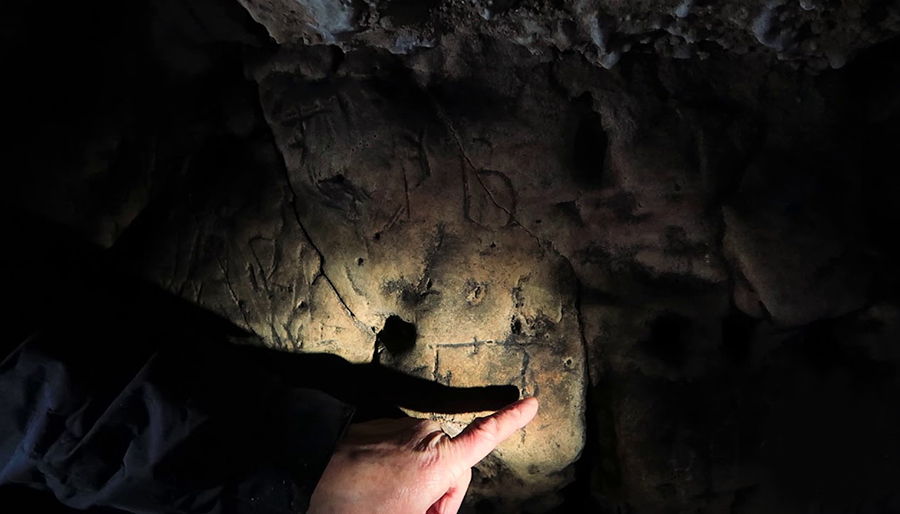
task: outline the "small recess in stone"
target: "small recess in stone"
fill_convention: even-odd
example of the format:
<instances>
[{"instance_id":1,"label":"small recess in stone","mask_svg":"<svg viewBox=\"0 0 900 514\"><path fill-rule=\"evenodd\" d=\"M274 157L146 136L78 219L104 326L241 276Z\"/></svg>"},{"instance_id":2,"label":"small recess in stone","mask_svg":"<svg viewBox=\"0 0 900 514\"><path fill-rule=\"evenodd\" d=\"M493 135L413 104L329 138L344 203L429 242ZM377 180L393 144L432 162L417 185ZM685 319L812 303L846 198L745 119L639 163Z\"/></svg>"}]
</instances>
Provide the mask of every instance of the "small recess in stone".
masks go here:
<instances>
[{"instance_id":1,"label":"small recess in stone","mask_svg":"<svg viewBox=\"0 0 900 514\"><path fill-rule=\"evenodd\" d=\"M376 341L376 345L382 344L391 354L395 355L408 352L414 348L417 336L415 324L407 322L397 315L391 315L386 320L383 329L377 334Z\"/></svg>"}]
</instances>

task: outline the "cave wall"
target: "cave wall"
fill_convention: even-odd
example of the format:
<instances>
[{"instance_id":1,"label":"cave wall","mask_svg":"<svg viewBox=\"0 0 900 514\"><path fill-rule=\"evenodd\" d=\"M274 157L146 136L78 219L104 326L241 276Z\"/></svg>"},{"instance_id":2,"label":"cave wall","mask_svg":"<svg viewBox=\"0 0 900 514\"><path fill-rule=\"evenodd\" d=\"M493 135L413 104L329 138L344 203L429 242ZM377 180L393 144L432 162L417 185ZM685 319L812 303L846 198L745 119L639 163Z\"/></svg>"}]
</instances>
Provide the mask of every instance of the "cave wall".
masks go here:
<instances>
[{"instance_id":1,"label":"cave wall","mask_svg":"<svg viewBox=\"0 0 900 514\"><path fill-rule=\"evenodd\" d=\"M539 419L478 467L467 506L477 512L587 511L608 512L891 512L900 508L895 486L900 475L898 387L900 312L894 243L898 181L893 146L900 132L900 11L896 2L402 2L164 1L105 7L104 16L63 7L53 14L13 13L4 21L8 61L23 71L13 115L27 136L14 150L27 157L6 196L21 216L42 216L72 227L110 254L111 262L229 320L257 341L283 351L335 353L352 362L373 362L451 386L511 384L543 400ZM415 344L400 348L378 338L392 315L415 325ZM36 60L30 42L38 20L60 46ZM452 434L478 413L451 416L409 412L438 418Z\"/></svg>"}]
</instances>

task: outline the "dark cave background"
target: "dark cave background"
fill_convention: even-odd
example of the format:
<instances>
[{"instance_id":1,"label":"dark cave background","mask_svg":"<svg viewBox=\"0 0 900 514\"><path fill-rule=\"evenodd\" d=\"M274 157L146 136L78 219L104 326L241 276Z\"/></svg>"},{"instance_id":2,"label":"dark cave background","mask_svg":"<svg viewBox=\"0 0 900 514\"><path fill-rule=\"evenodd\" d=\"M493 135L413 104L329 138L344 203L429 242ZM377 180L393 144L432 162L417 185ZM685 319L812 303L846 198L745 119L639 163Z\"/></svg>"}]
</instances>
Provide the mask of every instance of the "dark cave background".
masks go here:
<instances>
[{"instance_id":1,"label":"dark cave background","mask_svg":"<svg viewBox=\"0 0 900 514\"><path fill-rule=\"evenodd\" d=\"M896 199L900 191L896 146L900 138L900 44L895 25L875 42L856 49L841 69L811 69L809 55L784 61L767 54L732 54L712 48L706 58L679 59L651 49L626 53L610 71L599 68L573 49L536 58L498 43L477 61L481 66L525 70L552 68L551 88L568 102L574 120L564 161L575 189L600 190L629 177L609 170L609 116L598 106L598 90L627 91L626 110L641 111L632 119L633 145L655 145L655 133L683 129L664 114L673 105L691 108L701 132L670 134L673 141L648 159L685 158L706 170L702 212L716 228L713 245L699 251L722 256L728 277L716 281L655 270L586 244L573 265L587 357L585 443L571 480L548 507L553 512L813 512L900 513L900 310ZM164 233L185 202L226 219L240 215L219 204L222 198L252 197L274 178L264 163L281 160L250 65L277 54L280 48L237 1L147 1L10 5L2 15L6 181L3 198L9 319L25 320L16 338L80 297L77 288L61 288L56 275L69 274L87 258L105 272L143 277ZM375 76L388 97L422 89L451 117L487 115L502 101L484 92L485 74L478 69L420 83L405 58L365 41L355 50L330 46L298 50L322 88L356 76ZM50 511L53 501L24 491L0 491L0 501L9 505L25 497L32 511ZM754 236L729 244L725 205ZM592 312L612 306L624 308L618 323L591 323ZM695 251L676 229L664 243L667 254ZM631 196L613 206L618 217L641 225ZM472 512L498 512L488 485ZM411 2L389 2L416 21L423 16ZM612 275L615 289L605 290L589 280L593 275ZM706 300L708 292L728 299L726 305ZM889 13L897 4L872 2ZM413 118L415 106L396 115ZM758 276L751 260L769 272ZM149 281L170 289L150 272ZM694 144L702 131L706 146Z\"/></svg>"}]
</instances>

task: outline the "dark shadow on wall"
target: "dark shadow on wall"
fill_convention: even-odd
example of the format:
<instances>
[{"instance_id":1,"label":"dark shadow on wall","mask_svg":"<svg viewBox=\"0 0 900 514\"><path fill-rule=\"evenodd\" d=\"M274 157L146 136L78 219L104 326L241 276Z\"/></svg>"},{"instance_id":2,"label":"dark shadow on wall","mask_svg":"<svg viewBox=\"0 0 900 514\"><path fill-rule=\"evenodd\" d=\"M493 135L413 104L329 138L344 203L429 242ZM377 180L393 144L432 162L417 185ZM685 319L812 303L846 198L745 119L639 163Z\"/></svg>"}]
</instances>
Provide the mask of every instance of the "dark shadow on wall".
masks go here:
<instances>
[{"instance_id":1,"label":"dark shadow on wall","mask_svg":"<svg viewBox=\"0 0 900 514\"><path fill-rule=\"evenodd\" d=\"M80 236L57 224L39 219L19 219L1 210L6 235L19 243L18 250L13 250L6 274L6 293L17 300L9 313L15 322L6 326L3 344L0 349L5 352L29 335L50 323L59 324L62 319L101 315L95 309L109 301L122 302L142 311L142 317L162 323L177 323L187 328L200 327L204 332L219 335L224 344L239 343L248 358L262 363L273 373L292 378L293 385L316 388L363 410L387 406L401 407L424 412L454 413L496 410L520 398L518 388L509 385L466 388L453 388L373 364L352 364L335 355L285 353L264 348L258 339L223 318L127 273L117 270L108 257L109 253L81 240ZM389 319L380 335L382 342L398 350L396 345L414 342L415 327L395 316ZM65 292L67 300L60 303L60 292Z\"/></svg>"}]
</instances>

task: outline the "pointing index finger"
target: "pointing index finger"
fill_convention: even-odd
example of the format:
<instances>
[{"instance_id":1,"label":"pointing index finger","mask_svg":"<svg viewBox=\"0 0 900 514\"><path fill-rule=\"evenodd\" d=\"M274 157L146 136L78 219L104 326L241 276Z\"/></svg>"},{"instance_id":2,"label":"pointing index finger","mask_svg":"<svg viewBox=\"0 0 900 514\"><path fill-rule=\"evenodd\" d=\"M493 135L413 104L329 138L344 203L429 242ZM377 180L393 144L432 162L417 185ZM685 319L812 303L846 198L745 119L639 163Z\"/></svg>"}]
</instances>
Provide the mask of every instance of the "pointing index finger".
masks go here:
<instances>
[{"instance_id":1,"label":"pointing index finger","mask_svg":"<svg viewBox=\"0 0 900 514\"><path fill-rule=\"evenodd\" d=\"M470 468L482 460L489 454L502 442L531 421L536 415L538 408L538 402L536 398L530 397L518 401L487 417L477 419L455 438L450 441L453 456L458 462L460 466Z\"/></svg>"}]
</instances>

